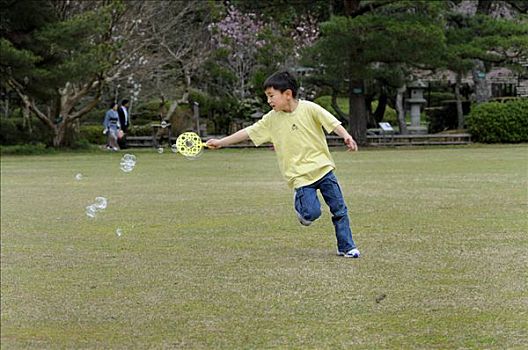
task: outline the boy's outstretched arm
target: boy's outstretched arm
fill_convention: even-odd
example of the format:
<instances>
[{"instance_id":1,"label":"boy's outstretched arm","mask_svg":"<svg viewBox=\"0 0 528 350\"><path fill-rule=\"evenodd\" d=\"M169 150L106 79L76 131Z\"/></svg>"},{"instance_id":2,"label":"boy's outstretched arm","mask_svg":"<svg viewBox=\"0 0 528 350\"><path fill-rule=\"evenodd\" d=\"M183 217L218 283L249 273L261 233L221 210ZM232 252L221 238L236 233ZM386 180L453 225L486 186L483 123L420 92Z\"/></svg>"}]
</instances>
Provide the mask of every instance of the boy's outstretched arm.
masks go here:
<instances>
[{"instance_id":1,"label":"boy's outstretched arm","mask_svg":"<svg viewBox=\"0 0 528 350\"><path fill-rule=\"evenodd\" d=\"M246 140L249 139L249 135L245 129L242 129L231 135L225 137L221 139L210 139L206 142L206 146L209 148L214 149L218 149L229 145L238 143Z\"/></svg>"},{"instance_id":2,"label":"boy's outstretched arm","mask_svg":"<svg viewBox=\"0 0 528 350\"><path fill-rule=\"evenodd\" d=\"M349 151L356 151L359 149L358 148L357 144L353 138L348 132L342 125L338 125L333 131L335 133L341 137L342 137Z\"/></svg>"}]
</instances>

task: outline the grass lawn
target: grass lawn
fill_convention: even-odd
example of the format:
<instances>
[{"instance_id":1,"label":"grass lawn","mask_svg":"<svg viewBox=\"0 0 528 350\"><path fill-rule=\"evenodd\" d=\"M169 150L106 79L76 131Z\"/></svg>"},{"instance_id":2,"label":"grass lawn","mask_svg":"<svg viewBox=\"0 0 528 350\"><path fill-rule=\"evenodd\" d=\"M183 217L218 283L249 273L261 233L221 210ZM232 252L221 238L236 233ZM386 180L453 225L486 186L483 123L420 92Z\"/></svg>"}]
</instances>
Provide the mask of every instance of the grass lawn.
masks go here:
<instances>
[{"instance_id":1,"label":"grass lawn","mask_svg":"<svg viewBox=\"0 0 528 350\"><path fill-rule=\"evenodd\" d=\"M515 145L361 151L354 154L335 149L336 171L349 207L354 237L364 257L358 260L335 257L335 238L328 210L325 205L322 218L310 227L299 226L292 208L292 194L280 176L273 151L262 149L207 151L199 160L191 161L169 152L159 154L154 150L133 150L138 160L135 170L127 174L118 169L121 153L60 154L36 156L4 156L1 165L1 349L105 348L110 349L303 349L525 349L528 342L528 145ZM84 211L97 195L108 198L108 207L91 220ZM83 180L76 181L75 174L83 173Z\"/></svg>"}]
</instances>

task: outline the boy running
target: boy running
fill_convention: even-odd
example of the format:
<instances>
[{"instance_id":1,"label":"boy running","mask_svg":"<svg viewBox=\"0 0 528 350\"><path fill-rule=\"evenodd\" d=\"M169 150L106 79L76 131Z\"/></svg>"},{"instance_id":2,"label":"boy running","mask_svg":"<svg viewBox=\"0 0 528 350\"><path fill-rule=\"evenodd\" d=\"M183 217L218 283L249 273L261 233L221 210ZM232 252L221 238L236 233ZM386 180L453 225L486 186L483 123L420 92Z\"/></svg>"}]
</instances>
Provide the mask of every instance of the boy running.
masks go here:
<instances>
[{"instance_id":1,"label":"boy running","mask_svg":"<svg viewBox=\"0 0 528 350\"><path fill-rule=\"evenodd\" d=\"M321 216L321 205L317 195L318 189L321 193L332 214L332 219L337 240L337 255L351 258L360 258L360 253L353 240L349 221L348 212L338 181L333 172L335 165L328 148L323 127L328 133L333 132L342 137L349 151L357 151L358 147L353 138L333 115L317 104L296 98L298 87L296 80L287 72L278 72L268 77L264 84L264 88L268 103L273 109L255 124L221 139L210 139L205 143L209 148L216 149L250 139L257 146L267 142L272 142L277 155L280 171L287 181L289 186L294 189L294 209L301 224L307 226Z\"/></svg>"}]
</instances>

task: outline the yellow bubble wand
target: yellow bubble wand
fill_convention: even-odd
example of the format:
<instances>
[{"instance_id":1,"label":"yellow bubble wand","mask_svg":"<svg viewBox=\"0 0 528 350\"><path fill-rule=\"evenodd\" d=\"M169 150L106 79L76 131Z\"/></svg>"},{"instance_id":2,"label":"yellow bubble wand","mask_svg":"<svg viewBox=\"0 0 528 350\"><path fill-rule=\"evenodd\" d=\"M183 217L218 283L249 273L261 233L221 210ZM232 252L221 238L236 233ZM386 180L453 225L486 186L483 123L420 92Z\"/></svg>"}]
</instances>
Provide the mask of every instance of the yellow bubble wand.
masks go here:
<instances>
[{"instance_id":1,"label":"yellow bubble wand","mask_svg":"<svg viewBox=\"0 0 528 350\"><path fill-rule=\"evenodd\" d=\"M186 132L179 135L176 141L176 148L179 153L186 157L191 158L198 157L203 151L203 149L208 147L202 141L199 135L193 132Z\"/></svg>"}]
</instances>

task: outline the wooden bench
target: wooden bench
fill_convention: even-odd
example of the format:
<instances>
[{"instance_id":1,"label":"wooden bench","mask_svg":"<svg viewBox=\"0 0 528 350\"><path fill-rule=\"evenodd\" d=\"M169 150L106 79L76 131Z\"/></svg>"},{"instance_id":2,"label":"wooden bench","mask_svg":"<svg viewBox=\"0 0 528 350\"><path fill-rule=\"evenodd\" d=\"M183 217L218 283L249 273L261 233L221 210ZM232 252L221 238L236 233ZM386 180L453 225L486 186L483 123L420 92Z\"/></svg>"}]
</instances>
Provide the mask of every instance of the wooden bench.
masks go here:
<instances>
[{"instance_id":1,"label":"wooden bench","mask_svg":"<svg viewBox=\"0 0 528 350\"><path fill-rule=\"evenodd\" d=\"M422 135L418 134L400 135L367 135L367 142L369 146L412 146L435 145L465 145L471 143L471 135L466 133L450 134L428 134ZM129 147L154 147L153 136L127 136L127 143ZM344 146L342 138L335 135L327 135L327 142L329 147L340 147ZM253 143L249 140L238 144L228 146L227 148L237 148L254 147ZM272 144L267 144L260 147L270 147ZM207 139L203 138L204 143ZM171 142L175 141L173 138Z\"/></svg>"},{"instance_id":2,"label":"wooden bench","mask_svg":"<svg viewBox=\"0 0 528 350\"><path fill-rule=\"evenodd\" d=\"M367 141L369 145L374 146L412 146L435 145L465 145L471 143L471 135L466 133L450 134L447 133L443 134L423 134L395 135L386 136L380 135L367 135Z\"/></svg>"},{"instance_id":3,"label":"wooden bench","mask_svg":"<svg viewBox=\"0 0 528 350\"><path fill-rule=\"evenodd\" d=\"M154 147L155 145L153 141L153 137L151 136L127 136L126 141L127 139L127 146L130 147ZM175 142L175 138L171 136L170 141L171 144Z\"/></svg>"},{"instance_id":4,"label":"wooden bench","mask_svg":"<svg viewBox=\"0 0 528 350\"><path fill-rule=\"evenodd\" d=\"M127 136L126 138L128 147L153 147L153 140L152 136Z\"/></svg>"}]
</instances>

